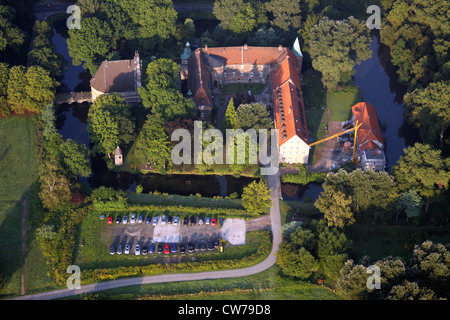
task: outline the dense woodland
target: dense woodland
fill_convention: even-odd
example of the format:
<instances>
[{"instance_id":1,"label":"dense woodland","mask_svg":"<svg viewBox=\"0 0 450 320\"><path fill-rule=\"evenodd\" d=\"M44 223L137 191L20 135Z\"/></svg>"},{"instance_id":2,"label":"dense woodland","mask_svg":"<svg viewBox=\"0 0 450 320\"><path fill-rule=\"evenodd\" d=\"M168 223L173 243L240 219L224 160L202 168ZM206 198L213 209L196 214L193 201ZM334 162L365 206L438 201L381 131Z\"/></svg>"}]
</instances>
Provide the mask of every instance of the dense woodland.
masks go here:
<instances>
[{"instance_id":1,"label":"dense woodland","mask_svg":"<svg viewBox=\"0 0 450 320\"><path fill-rule=\"evenodd\" d=\"M179 19L171 0L78 0L82 13L81 29L70 30L67 42L73 65L83 64L93 75L103 60L130 58L138 49L144 61L143 86L139 91L143 106L130 106L117 94L102 96L91 105L88 116L88 128L92 150L63 137L56 131L54 98L59 78L67 64L51 45L52 25L30 19L32 1L0 0L0 117L36 116L35 146L39 169L39 207L33 217L33 224L51 270L59 283L64 283L65 267L72 262L77 229L89 209L98 202L115 205L127 203L123 193L110 189L92 190L79 180L92 174L88 158L95 154L103 155L110 169L114 167L111 156L118 144L127 152L134 146L134 156L140 164L147 164L161 174L171 167L170 153L173 145L169 138L174 129L182 127L192 131L197 112L194 102L177 89L178 65L172 59L177 58L187 40L193 42L196 30L192 19ZM387 257L370 263L369 258L358 261L351 241L352 227L377 224L386 228L401 225L414 230L429 226L448 229L450 168L448 127L450 122L449 2L444 0L381 0L382 15L381 42L388 47L399 83L405 86L405 116L410 124L419 129L421 141L406 149L391 173L341 169L319 176L300 170L303 180L322 181L324 190L314 205L320 214L304 224L294 222L283 226L284 238L277 258L283 276L314 281L321 277L345 299L436 299L449 297L450 254L448 245L427 241L415 244L407 261L398 257ZM258 46L290 46L298 36L305 56L304 67L313 68L322 74L322 85L331 92L345 89L356 65L371 56L369 31L365 24L367 6L373 1L345 0L266 0L216 0L212 14L219 23L217 27L200 35L200 45L225 46L248 44ZM253 103L238 103L233 98L227 108L222 128L270 128L272 124L265 105ZM242 206L253 214L264 214L270 206L270 193L264 181L247 186L242 196ZM373 263L385 271L381 290L366 291L367 268ZM231 172L238 175L245 169L245 165L232 165ZM210 164L199 164L202 171L212 170ZM99 196L112 199L98 201Z\"/></svg>"}]
</instances>

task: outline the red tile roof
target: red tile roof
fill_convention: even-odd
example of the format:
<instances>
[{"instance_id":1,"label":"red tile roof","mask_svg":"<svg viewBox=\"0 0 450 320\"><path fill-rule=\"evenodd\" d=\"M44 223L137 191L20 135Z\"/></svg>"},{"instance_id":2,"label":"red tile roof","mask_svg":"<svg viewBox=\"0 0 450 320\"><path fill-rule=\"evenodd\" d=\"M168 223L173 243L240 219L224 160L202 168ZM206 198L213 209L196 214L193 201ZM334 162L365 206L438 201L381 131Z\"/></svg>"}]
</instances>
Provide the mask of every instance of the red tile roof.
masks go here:
<instances>
[{"instance_id":1,"label":"red tile roof","mask_svg":"<svg viewBox=\"0 0 450 320\"><path fill-rule=\"evenodd\" d=\"M379 142L382 146L384 144L379 124L376 113L375 107L369 103L365 102L362 102L357 104L352 107L353 119L355 122L362 123L360 127L357 132L357 142L360 150L362 151L366 149L380 149L380 146L374 142Z\"/></svg>"}]
</instances>

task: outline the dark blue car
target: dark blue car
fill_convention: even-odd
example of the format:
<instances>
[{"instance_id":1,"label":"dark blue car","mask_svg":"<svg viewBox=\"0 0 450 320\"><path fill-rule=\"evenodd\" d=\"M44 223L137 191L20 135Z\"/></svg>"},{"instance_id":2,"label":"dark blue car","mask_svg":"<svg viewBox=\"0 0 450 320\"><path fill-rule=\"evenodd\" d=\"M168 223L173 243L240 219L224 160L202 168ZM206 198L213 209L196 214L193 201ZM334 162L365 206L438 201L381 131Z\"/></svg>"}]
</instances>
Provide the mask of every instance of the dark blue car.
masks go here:
<instances>
[{"instance_id":1,"label":"dark blue car","mask_svg":"<svg viewBox=\"0 0 450 320\"><path fill-rule=\"evenodd\" d=\"M151 244L148 252L151 254L154 252L154 246L155 245Z\"/></svg>"},{"instance_id":2,"label":"dark blue car","mask_svg":"<svg viewBox=\"0 0 450 320\"><path fill-rule=\"evenodd\" d=\"M172 252L172 253L176 253L177 251L177 245L174 243L172 243L172 250L171 248Z\"/></svg>"}]
</instances>

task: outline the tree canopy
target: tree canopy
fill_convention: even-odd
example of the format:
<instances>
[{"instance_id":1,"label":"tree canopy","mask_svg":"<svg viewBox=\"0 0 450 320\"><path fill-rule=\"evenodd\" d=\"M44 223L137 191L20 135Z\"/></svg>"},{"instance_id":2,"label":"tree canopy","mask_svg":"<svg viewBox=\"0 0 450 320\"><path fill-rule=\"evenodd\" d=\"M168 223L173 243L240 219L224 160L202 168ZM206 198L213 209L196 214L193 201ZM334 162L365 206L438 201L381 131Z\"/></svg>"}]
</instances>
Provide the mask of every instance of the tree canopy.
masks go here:
<instances>
[{"instance_id":1,"label":"tree canopy","mask_svg":"<svg viewBox=\"0 0 450 320\"><path fill-rule=\"evenodd\" d=\"M242 204L246 210L250 213L256 214L260 214L264 212L272 206L271 193L265 181L261 179L259 182L253 181L249 185L245 186L243 191L242 198Z\"/></svg>"},{"instance_id":2,"label":"tree canopy","mask_svg":"<svg viewBox=\"0 0 450 320\"><path fill-rule=\"evenodd\" d=\"M322 73L322 83L329 89L336 89L344 73L352 74L354 66L371 57L372 52L370 47L371 39L366 24L350 16L348 19L340 20L330 20L325 16L310 30L309 51L311 58L313 67Z\"/></svg>"}]
</instances>

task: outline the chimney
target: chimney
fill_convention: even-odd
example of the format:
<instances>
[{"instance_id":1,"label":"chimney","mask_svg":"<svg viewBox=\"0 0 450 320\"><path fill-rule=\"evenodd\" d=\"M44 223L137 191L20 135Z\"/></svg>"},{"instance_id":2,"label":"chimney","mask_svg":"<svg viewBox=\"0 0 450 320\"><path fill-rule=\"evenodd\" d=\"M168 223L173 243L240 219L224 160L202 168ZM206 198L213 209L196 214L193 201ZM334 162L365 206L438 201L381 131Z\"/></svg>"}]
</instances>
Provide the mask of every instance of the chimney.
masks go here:
<instances>
[{"instance_id":1,"label":"chimney","mask_svg":"<svg viewBox=\"0 0 450 320\"><path fill-rule=\"evenodd\" d=\"M279 45L278 50L281 51L282 51L282 45Z\"/></svg>"}]
</instances>

